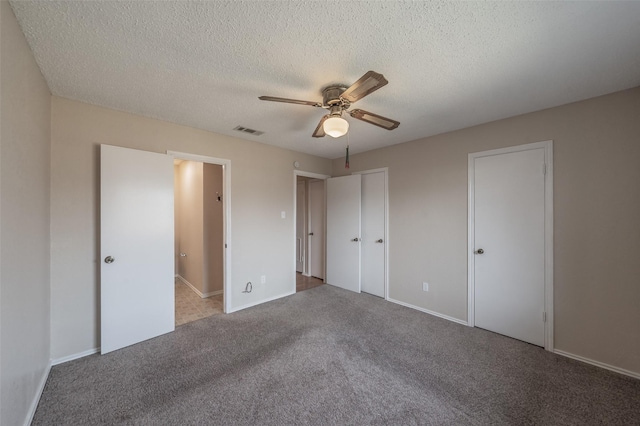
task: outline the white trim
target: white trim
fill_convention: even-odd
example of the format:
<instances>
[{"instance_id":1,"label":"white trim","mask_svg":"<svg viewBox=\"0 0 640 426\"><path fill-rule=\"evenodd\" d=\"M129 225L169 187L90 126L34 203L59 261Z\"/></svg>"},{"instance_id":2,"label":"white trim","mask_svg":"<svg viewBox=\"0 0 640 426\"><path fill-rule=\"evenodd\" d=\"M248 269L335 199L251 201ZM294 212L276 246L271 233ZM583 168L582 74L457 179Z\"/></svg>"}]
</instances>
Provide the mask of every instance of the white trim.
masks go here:
<instances>
[{"instance_id":1,"label":"white trim","mask_svg":"<svg viewBox=\"0 0 640 426\"><path fill-rule=\"evenodd\" d=\"M205 293L200 292L196 287L185 279L185 278L178 274L175 275L179 279L201 298L206 298L217 295L224 294L224 290L219 290L211 292Z\"/></svg>"},{"instance_id":2,"label":"white trim","mask_svg":"<svg viewBox=\"0 0 640 426\"><path fill-rule=\"evenodd\" d=\"M388 167L383 167L381 168L372 169L366 170L353 172L351 173L352 175L361 174L368 174L380 172L388 172Z\"/></svg>"},{"instance_id":3,"label":"white trim","mask_svg":"<svg viewBox=\"0 0 640 426\"><path fill-rule=\"evenodd\" d=\"M223 254L224 258L223 279L224 283L223 288L223 309L225 313L232 312L232 270L231 265L232 247L231 200L231 160L182 152L172 151L168 150L166 154L178 159L196 161L205 163L221 165L223 170L223 203L224 243Z\"/></svg>"},{"instance_id":4,"label":"white trim","mask_svg":"<svg viewBox=\"0 0 640 426\"><path fill-rule=\"evenodd\" d=\"M330 175L321 174L317 173L304 171L300 170L294 170L294 176L300 176L323 180L327 179L331 177ZM296 181L296 179L293 180Z\"/></svg>"},{"instance_id":5,"label":"white trim","mask_svg":"<svg viewBox=\"0 0 640 426\"><path fill-rule=\"evenodd\" d=\"M297 213L297 177L299 176L308 177L314 179L325 180L331 177L328 175L321 174L294 169L293 172L293 183L294 181L293 190L293 235L294 246L293 255L293 293L296 292L297 271L296 248L296 235ZM305 260L302 275L306 276L310 276L310 270L311 260L309 255L310 251L310 239L307 237L307 246L305 252ZM307 186L307 199L309 199L309 189ZM307 211L310 215L310 210L307 205ZM308 216L306 220L307 225L309 223ZM326 226L325 228L325 234L326 232Z\"/></svg>"},{"instance_id":6,"label":"white trim","mask_svg":"<svg viewBox=\"0 0 640 426\"><path fill-rule=\"evenodd\" d=\"M101 351L99 347L74 354L55 359L51 360L51 365L54 366L74 360L95 354Z\"/></svg>"},{"instance_id":7,"label":"white trim","mask_svg":"<svg viewBox=\"0 0 640 426\"><path fill-rule=\"evenodd\" d=\"M243 305L232 309L229 313L236 312L242 310L259 305L272 301L285 297L293 295L296 293L295 288L293 289L295 290L288 292L284 293L280 295L274 296L266 299L262 299L258 301Z\"/></svg>"},{"instance_id":8,"label":"white trim","mask_svg":"<svg viewBox=\"0 0 640 426\"><path fill-rule=\"evenodd\" d=\"M545 150L545 250L545 305L546 319L545 328L545 349L549 351L554 351L554 268L553 254L554 246L554 229L553 220L554 216L553 201L553 141L543 142Z\"/></svg>"},{"instance_id":9,"label":"white trim","mask_svg":"<svg viewBox=\"0 0 640 426\"><path fill-rule=\"evenodd\" d=\"M388 167L381 168L355 172L351 174L369 174L383 172L384 174L384 199L385 208L384 216L385 214L384 225L384 240L385 244L384 257L384 299L389 301L389 234L389 205L388 182Z\"/></svg>"},{"instance_id":10,"label":"white trim","mask_svg":"<svg viewBox=\"0 0 640 426\"><path fill-rule=\"evenodd\" d=\"M24 426L27 426L31 425L45 386L53 363L49 361L44 371L37 388L36 392L27 412L27 416L25 419Z\"/></svg>"},{"instance_id":11,"label":"white trim","mask_svg":"<svg viewBox=\"0 0 640 426\"><path fill-rule=\"evenodd\" d=\"M468 293L468 302L467 322L470 327L475 327L475 308L474 304L475 286L475 268L474 257L472 254L475 249L475 198L475 167L474 158L469 153L468 158L468 230L467 269L468 275L467 279Z\"/></svg>"},{"instance_id":12,"label":"white trim","mask_svg":"<svg viewBox=\"0 0 640 426\"><path fill-rule=\"evenodd\" d=\"M475 173L474 162L476 158L537 149L544 149L546 172L544 177L545 191L545 264L544 305L546 315L544 345L545 349L554 352L553 325L554 321L553 282L553 140L545 141L468 154L468 291L468 325L472 327L475 325L474 298L475 291L474 272L474 262L475 258L472 254L475 248L474 238L475 234L474 224L475 220L474 216L475 208L474 204L475 184L474 179Z\"/></svg>"},{"instance_id":13,"label":"white trim","mask_svg":"<svg viewBox=\"0 0 640 426\"><path fill-rule=\"evenodd\" d=\"M444 319L460 324L467 326L468 324L466 321L462 320L442 314L423 308L410 304L387 297L387 301L404 306L413 309Z\"/></svg>"},{"instance_id":14,"label":"white trim","mask_svg":"<svg viewBox=\"0 0 640 426\"><path fill-rule=\"evenodd\" d=\"M555 349L553 352L556 354L579 361L612 371L621 374L635 378L640 380L640 373L635 372L618 367L613 366L609 364L587 358L567 352L561 350Z\"/></svg>"}]
</instances>

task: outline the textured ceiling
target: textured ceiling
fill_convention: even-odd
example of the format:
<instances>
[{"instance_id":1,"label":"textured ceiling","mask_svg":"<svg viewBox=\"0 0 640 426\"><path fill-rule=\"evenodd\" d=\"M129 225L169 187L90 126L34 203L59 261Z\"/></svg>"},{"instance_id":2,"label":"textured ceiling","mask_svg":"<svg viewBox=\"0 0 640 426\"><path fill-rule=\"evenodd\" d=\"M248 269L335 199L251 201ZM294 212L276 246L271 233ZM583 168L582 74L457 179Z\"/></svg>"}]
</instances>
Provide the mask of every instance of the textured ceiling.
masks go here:
<instances>
[{"instance_id":1,"label":"textured ceiling","mask_svg":"<svg viewBox=\"0 0 640 426\"><path fill-rule=\"evenodd\" d=\"M354 106L401 121L399 129L388 131L350 118L350 152L357 153L633 87L640 85L640 2L523 2L261 1L197 2L175 1L118 1L32 2L16 1L10 2L53 94L68 98L331 158L343 155L346 139L310 137L325 110L314 107L259 101L257 96L264 95L321 101L320 88L332 83L351 84L369 69L384 74L390 83ZM238 125L266 132L257 137L232 131Z\"/></svg>"}]
</instances>

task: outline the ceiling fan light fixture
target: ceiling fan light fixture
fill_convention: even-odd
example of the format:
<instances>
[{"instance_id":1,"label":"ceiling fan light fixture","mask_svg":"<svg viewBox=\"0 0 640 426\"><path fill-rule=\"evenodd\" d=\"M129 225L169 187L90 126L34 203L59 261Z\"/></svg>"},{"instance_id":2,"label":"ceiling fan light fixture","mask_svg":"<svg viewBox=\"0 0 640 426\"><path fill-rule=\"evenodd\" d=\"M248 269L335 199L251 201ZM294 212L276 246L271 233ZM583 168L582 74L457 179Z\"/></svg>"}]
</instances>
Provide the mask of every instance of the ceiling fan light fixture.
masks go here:
<instances>
[{"instance_id":1,"label":"ceiling fan light fixture","mask_svg":"<svg viewBox=\"0 0 640 426\"><path fill-rule=\"evenodd\" d=\"M349 124L344 118L337 116L333 116L326 119L323 124L323 129L326 134L332 137L337 138L345 135L349 128Z\"/></svg>"}]
</instances>

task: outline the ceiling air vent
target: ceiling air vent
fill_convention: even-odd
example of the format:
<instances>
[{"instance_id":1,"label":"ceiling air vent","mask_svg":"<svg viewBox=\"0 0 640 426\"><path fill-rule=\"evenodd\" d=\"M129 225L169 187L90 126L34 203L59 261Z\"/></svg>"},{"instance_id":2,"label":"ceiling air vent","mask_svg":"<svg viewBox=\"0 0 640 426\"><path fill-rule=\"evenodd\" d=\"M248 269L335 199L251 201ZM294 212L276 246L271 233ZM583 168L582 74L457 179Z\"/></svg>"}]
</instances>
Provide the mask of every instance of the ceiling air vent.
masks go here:
<instances>
[{"instance_id":1,"label":"ceiling air vent","mask_svg":"<svg viewBox=\"0 0 640 426\"><path fill-rule=\"evenodd\" d=\"M254 129L248 128L242 126L238 126L233 129L234 130L249 134L256 136L259 136L263 134L264 133L263 131L259 131Z\"/></svg>"}]
</instances>

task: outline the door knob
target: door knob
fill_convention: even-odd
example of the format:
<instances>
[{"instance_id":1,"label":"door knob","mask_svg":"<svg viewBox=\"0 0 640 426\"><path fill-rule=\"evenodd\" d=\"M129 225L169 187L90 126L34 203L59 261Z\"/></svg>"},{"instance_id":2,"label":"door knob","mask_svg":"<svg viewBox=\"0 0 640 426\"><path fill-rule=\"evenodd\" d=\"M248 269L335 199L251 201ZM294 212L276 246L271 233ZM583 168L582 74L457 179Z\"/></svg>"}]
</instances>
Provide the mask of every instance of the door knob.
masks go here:
<instances>
[{"instance_id":1,"label":"door knob","mask_svg":"<svg viewBox=\"0 0 640 426\"><path fill-rule=\"evenodd\" d=\"M312 232L311 232L307 235L312 236L315 234Z\"/></svg>"},{"instance_id":2,"label":"door knob","mask_svg":"<svg viewBox=\"0 0 640 426\"><path fill-rule=\"evenodd\" d=\"M360 241L360 238L357 237L351 240L352 242L356 242Z\"/></svg>"},{"instance_id":3,"label":"door knob","mask_svg":"<svg viewBox=\"0 0 640 426\"><path fill-rule=\"evenodd\" d=\"M475 251L474 250L474 254L483 254L484 252L485 251L481 248L479 249Z\"/></svg>"},{"instance_id":4,"label":"door knob","mask_svg":"<svg viewBox=\"0 0 640 426\"><path fill-rule=\"evenodd\" d=\"M110 264L114 262L115 260L116 259L111 256L107 256L104 260L105 263Z\"/></svg>"},{"instance_id":5,"label":"door knob","mask_svg":"<svg viewBox=\"0 0 640 426\"><path fill-rule=\"evenodd\" d=\"M383 239L379 239L375 241L377 242L375 243L383 243Z\"/></svg>"}]
</instances>

